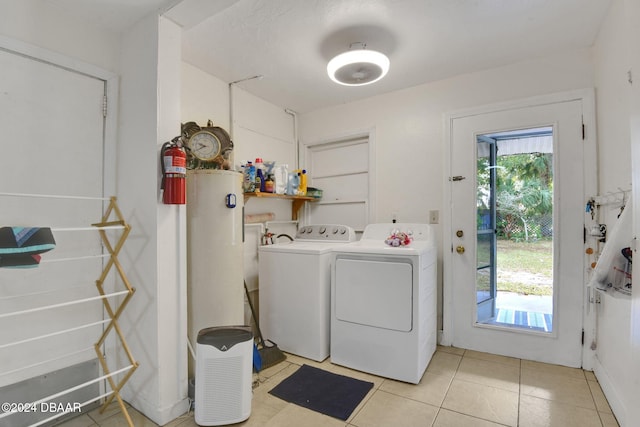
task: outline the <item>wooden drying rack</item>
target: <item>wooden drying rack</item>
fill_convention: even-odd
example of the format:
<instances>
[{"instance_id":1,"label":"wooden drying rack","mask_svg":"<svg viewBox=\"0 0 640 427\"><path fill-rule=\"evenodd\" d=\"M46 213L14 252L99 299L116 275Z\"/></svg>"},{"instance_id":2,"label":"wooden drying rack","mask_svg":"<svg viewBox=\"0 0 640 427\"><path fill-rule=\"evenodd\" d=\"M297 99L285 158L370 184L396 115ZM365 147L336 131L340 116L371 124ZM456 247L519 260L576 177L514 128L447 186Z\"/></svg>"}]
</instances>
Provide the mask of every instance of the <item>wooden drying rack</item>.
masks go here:
<instances>
[{"instance_id":1,"label":"wooden drying rack","mask_svg":"<svg viewBox=\"0 0 640 427\"><path fill-rule=\"evenodd\" d=\"M118 319L136 291L131 285L118 259L118 255L131 230L130 225L125 221L114 196L110 198L110 203L103 216L101 222L91 225L98 228L101 238L110 255L109 260L104 267L103 271L96 283L97 288L101 296L104 307L111 320L94 346L96 353L113 392L99 409L102 414L115 397L130 427L135 427L120 395L120 391L139 365L133 356L118 323ZM111 331L114 329L130 364L125 375L116 383L111 373L106 360L100 349ZM124 298L115 309L106 296L103 285L113 266L114 266L127 291ZM122 231L114 247L110 242L104 227L121 226ZM112 213L115 213L116 220L108 221Z\"/></svg>"},{"instance_id":2,"label":"wooden drying rack","mask_svg":"<svg viewBox=\"0 0 640 427\"><path fill-rule=\"evenodd\" d=\"M130 225L125 221L114 197L83 197L56 195L9 193L0 192L0 196L15 197L94 200L109 201L109 204L102 217L101 221L88 227L59 228L54 231L90 231L97 230L108 253L97 257L108 258L96 283L99 296L86 298L5 313L0 313L0 318L11 317L33 312L54 309L61 307L100 299L108 318L100 321L14 342L1 344L1 348L17 345L99 324L106 325L98 340L93 346L103 370L103 375L31 403L35 405L44 402L86 386L106 379L112 390L81 404L81 407L102 399L106 399L99 410L102 414L115 397L129 426L135 426L119 393L139 365L133 356L122 332L118 320L135 292L117 258L131 230ZM112 330L114 331L130 365L111 369L101 349ZM104 283L114 266L126 289L107 294L104 288ZM64 411L31 425L36 426L52 421L68 412ZM0 419L13 414L11 412L0 413ZM119 302L108 299L117 296L123 297ZM112 231L113 245L107 234L107 231ZM30 367L26 366L13 371L3 372L2 375ZM84 257L61 259L62 260L83 259ZM115 376L123 375L118 381ZM117 230L122 230L116 237ZM90 351L91 347L85 349Z\"/></svg>"}]
</instances>

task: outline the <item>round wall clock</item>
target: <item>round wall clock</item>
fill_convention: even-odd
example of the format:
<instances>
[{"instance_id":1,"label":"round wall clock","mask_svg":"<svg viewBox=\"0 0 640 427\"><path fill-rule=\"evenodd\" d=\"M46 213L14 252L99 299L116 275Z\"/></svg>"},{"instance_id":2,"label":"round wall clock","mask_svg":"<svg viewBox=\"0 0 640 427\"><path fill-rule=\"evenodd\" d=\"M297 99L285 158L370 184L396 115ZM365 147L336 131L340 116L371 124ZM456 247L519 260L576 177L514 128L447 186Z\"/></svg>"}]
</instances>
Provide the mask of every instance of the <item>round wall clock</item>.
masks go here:
<instances>
[{"instance_id":1,"label":"round wall clock","mask_svg":"<svg viewBox=\"0 0 640 427\"><path fill-rule=\"evenodd\" d=\"M220 154L222 144L216 135L206 130L200 130L191 135L187 143L194 157L203 162L213 162Z\"/></svg>"}]
</instances>

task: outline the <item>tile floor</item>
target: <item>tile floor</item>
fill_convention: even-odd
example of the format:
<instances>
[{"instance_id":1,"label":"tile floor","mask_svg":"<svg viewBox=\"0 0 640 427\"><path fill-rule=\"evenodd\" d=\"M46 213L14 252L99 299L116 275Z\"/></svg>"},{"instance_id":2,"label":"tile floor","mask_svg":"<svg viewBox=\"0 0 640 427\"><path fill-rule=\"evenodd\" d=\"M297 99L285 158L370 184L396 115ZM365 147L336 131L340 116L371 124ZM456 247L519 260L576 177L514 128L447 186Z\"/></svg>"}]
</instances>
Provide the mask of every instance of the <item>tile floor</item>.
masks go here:
<instances>
[{"instance_id":1,"label":"tile floor","mask_svg":"<svg viewBox=\"0 0 640 427\"><path fill-rule=\"evenodd\" d=\"M602 427L619 426L593 373L581 370L448 347L439 347L419 385L412 385L378 377L331 364L329 360L320 363L289 355L286 361L263 371L254 378L258 384L254 389L251 418L237 426L283 427L343 427L347 426L370 427L430 427L480 427L503 426L538 427ZM297 369L304 363L375 383L373 388L346 422L341 421L288 403L270 395L268 391ZM127 426L123 416L116 406L102 414L95 411L61 424L65 427L114 427ZM192 412L172 421L167 427L196 427ZM154 423L131 408L129 411L137 427L155 427Z\"/></svg>"}]
</instances>

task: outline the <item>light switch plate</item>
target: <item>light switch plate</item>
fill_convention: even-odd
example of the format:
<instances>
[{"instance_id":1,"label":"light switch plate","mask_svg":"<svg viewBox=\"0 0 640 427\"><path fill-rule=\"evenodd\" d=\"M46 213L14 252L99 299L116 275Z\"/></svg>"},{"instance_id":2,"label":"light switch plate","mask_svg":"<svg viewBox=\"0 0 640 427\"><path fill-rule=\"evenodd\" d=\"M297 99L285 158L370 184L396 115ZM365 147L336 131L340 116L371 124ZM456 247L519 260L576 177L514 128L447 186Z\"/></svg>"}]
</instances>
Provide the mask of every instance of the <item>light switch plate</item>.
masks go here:
<instances>
[{"instance_id":1,"label":"light switch plate","mask_svg":"<svg viewBox=\"0 0 640 427\"><path fill-rule=\"evenodd\" d=\"M439 211L437 210L430 210L429 213L429 224L438 224L439 222Z\"/></svg>"}]
</instances>

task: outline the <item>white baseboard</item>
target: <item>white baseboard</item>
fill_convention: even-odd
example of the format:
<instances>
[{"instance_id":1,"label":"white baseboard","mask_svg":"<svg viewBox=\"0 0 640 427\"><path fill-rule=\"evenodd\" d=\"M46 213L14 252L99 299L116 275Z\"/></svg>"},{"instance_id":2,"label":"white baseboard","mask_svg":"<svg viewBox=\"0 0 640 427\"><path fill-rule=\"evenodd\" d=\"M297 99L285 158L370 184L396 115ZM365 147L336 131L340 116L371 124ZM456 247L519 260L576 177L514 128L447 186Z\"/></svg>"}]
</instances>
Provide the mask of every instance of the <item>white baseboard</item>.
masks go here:
<instances>
[{"instance_id":1,"label":"white baseboard","mask_svg":"<svg viewBox=\"0 0 640 427\"><path fill-rule=\"evenodd\" d=\"M596 356L594 359L594 373L607 400L618 422L620 427L627 427L627 409L624 401L621 397L621 394L609 375Z\"/></svg>"},{"instance_id":2,"label":"white baseboard","mask_svg":"<svg viewBox=\"0 0 640 427\"><path fill-rule=\"evenodd\" d=\"M158 425L162 426L185 414L189 408L189 401L186 397L171 404L165 407L160 408L148 401L128 395L123 391L123 397L125 401L148 418Z\"/></svg>"}]
</instances>

